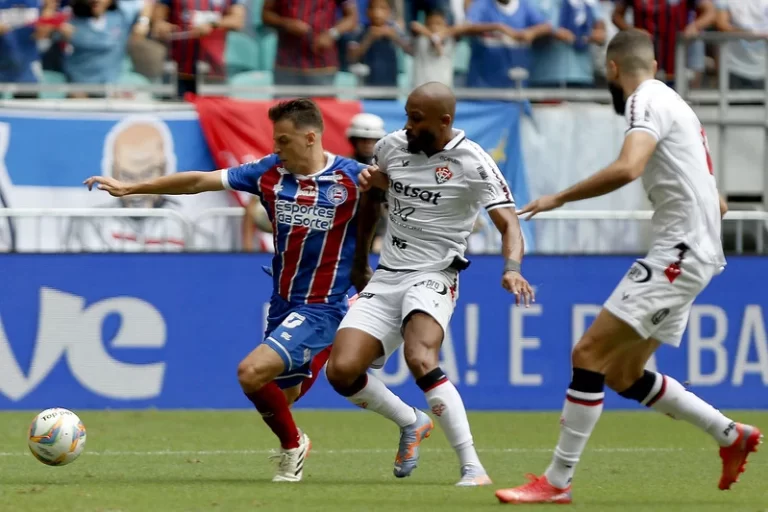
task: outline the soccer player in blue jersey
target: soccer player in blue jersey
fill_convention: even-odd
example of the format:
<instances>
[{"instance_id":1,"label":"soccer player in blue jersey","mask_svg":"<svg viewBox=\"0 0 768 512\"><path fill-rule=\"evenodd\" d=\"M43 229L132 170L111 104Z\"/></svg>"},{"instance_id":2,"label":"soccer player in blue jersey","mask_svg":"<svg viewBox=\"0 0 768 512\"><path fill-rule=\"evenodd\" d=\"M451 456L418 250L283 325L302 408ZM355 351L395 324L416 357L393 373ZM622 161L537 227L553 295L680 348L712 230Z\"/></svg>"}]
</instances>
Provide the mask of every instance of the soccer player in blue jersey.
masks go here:
<instances>
[{"instance_id":1,"label":"soccer player in blue jersey","mask_svg":"<svg viewBox=\"0 0 768 512\"><path fill-rule=\"evenodd\" d=\"M135 194L192 194L230 189L256 194L267 211L272 226L276 250L272 263L273 289L266 332L262 344L245 357L238 367L238 378L244 392L281 442L280 463L273 481L298 482L302 478L304 461L310 447L309 437L296 427L288 406L306 392L327 358L337 328L348 308L347 292L353 284L360 291L371 276L366 250L356 251L358 218L376 215L377 203L358 190L358 177L364 166L356 161L326 153L322 146L323 119L317 105L309 99L297 99L277 104L270 109L269 116L273 123L274 153L252 163L211 172L182 172L135 184L124 183L108 177L96 176L84 181L90 190L95 185L117 197Z\"/></svg>"}]
</instances>

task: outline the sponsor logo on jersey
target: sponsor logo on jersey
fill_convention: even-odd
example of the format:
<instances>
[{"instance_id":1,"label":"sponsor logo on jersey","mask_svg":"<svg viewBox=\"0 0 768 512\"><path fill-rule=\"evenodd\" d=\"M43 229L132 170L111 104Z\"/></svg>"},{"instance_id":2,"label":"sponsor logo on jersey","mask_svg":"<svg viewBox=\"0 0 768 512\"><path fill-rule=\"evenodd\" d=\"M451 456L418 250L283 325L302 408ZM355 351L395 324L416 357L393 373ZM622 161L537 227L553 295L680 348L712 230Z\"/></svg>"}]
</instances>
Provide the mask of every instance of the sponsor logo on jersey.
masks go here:
<instances>
[{"instance_id":1,"label":"sponsor logo on jersey","mask_svg":"<svg viewBox=\"0 0 768 512\"><path fill-rule=\"evenodd\" d=\"M326 192L326 196L328 201L333 204L337 206L345 202L348 197L348 193L346 187L340 184L335 184L330 186Z\"/></svg>"},{"instance_id":2,"label":"sponsor logo on jersey","mask_svg":"<svg viewBox=\"0 0 768 512\"><path fill-rule=\"evenodd\" d=\"M340 174L330 174L332 175L327 175L319 176L319 177L315 179L319 182L337 182L339 181L344 177Z\"/></svg>"},{"instance_id":3,"label":"sponsor logo on jersey","mask_svg":"<svg viewBox=\"0 0 768 512\"><path fill-rule=\"evenodd\" d=\"M452 178L453 174L448 167L438 167L435 171L435 177L438 184L443 184Z\"/></svg>"},{"instance_id":4,"label":"sponsor logo on jersey","mask_svg":"<svg viewBox=\"0 0 768 512\"><path fill-rule=\"evenodd\" d=\"M298 197L309 197L316 198L318 193L316 185L306 185L300 187L298 193Z\"/></svg>"},{"instance_id":5,"label":"sponsor logo on jersey","mask_svg":"<svg viewBox=\"0 0 768 512\"><path fill-rule=\"evenodd\" d=\"M644 283L650 281L652 273L650 268L644 263L640 261L636 261L630 269L627 275L627 278L632 281L638 283Z\"/></svg>"},{"instance_id":6,"label":"sponsor logo on jersey","mask_svg":"<svg viewBox=\"0 0 768 512\"><path fill-rule=\"evenodd\" d=\"M391 238L392 238L392 245L397 248L400 249L406 249L408 244L407 245L407 241L401 238L397 237L393 235Z\"/></svg>"},{"instance_id":7,"label":"sponsor logo on jersey","mask_svg":"<svg viewBox=\"0 0 768 512\"><path fill-rule=\"evenodd\" d=\"M426 189L405 184L397 180L390 180L390 190L397 194L405 197L416 198L423 202L437 205L439 200L443 195L439 192L436 193Z\"/></svg>"},{"instance_id":8,"label":"sponsor logo on jersey","mask_svg":"<svg viewBox=\"0 0 768 512\"><path fill-rule=\"evenodd\" d=\"M390 217L395 216L399 217L402 221L407 222L410 215L416 212L414 207L403 207L399 199L393 198L392 203L389 209L390 213Z\"/></svg>"},{"instance_id":9,"label":"sponsor logo on jersey","mask_svg":"<svg viewBox=\"0 0 768 512\"><path fill-rule=\"evenodd\" d=\"M446 295L448 291L448 287L443 283L433 280L426 280L418 283L413 286L416 287L425 287L430 290L434 291L441 295Z\"/></svg>"},{"instance_id":10,"label":"sponsor logo on jersey","mask_svg":"<svg viewBox=\"0 0 768 512\"><path fill-rule=\"evenodd\" d=\"M376 295L373 293L367 292L363 292L358 294L358 298L361 299L369 299L374 297Z\"/></svg>"},{"instance_id":11,"label":"sponsor logo on jersey","mask_svg":"<svg viewBox=\"0 0 768 512\"><path fill-rule=\"evenodd\" d=\"M278 223L287 225L304 227L315 230L326 231L330 230L333 224L335 209L311 205L301 205L290 201L278 200L275 204L276 219Z\"/></svg>"},{"instance_id":12,"label":"sponsor logo on jersey","mask_svg":"<svg viewBox=\"0 0 768 512\"><path fill-rule=\"evenodd\" d=\"M451 157L445 156L440 156L440 158L441 160L453 163L457 165L461 165L461 163L456 159Z\"/></svg>"},{"instance_id":13,"label":"sponsor logo on jersey","mask_svg":"<svg viewBox=\"0 0 768 512\"><path fill-rule=\"evenodd\" d=\"M663 321L668 315L670 311L669 309L665 308L661 310L660 310L654 314L651 320L653 325L657 325Z\"/></svg>"}]
</instances>

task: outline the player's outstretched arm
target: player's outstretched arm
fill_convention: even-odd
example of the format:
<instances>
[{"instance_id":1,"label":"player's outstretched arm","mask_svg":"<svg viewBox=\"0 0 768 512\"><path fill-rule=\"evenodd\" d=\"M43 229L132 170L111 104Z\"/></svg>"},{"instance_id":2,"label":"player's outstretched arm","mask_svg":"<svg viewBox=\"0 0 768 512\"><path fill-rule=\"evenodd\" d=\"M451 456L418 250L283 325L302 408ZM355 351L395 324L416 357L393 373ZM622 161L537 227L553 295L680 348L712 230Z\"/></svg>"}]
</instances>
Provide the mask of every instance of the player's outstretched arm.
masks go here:
<instances>
[{"instance_id":1,"label":"player's outstretched arm","mask_svg":"<svg viewBox=\"0 0 768 512\"><path fill-rule=\"evenodd\" d=\"M535 295L531 286L521 274L521 264L524 252L524 240L517 216L513 207L495 208L488 212L490 217L502 236L502 253L505 259L505 265L502 280L502 286L514 294L518 305L523 303L528 307L531 302L535 302Z\"/></svg>"},{"instance_id":2,"label":"player's outstretched arm","mask_svg":"<svg viewBox=\"0 0 768 512\"><path fill-rule=\"evenodd\" d=\"M221 175L222 170L208 172L196 171L181 172L138 183L125 183L110 177L98 176L92 176L83 182L91 191L95 184L98 189L106 191L116 198L128 195L145 194L171 195L194 194L209 191L218 191L225 190Z\"/></svg>"},{"instance_id":3,"label":"player's outstretched arm","mask_svg":"<svg viewBox=\"0 0 768 512\"><path fill-rule=\"evenodd\" d=\"M381 211L381 204L383 200L383 193L376 188L362 194L358 211L357 238L355 256L351 273L351 280L359 294L368 283L372 275L369 261L370 253Z\"/></svg>"},{"instance_id":4,"label":"player's outstretched arm","mask_svg":"<svg viewBox=\"0 0 768 512\"><path fill-rule=\"evenodd\" d=\"M618 189L633 181L642 175L646 166L656 147L657 139L654 135L645 130L636 130L629 133L625 139L619 158L609 166L588 178L557 194L543 197L530 203L517 213L522 214L528 214L526 220L541 212L549 211L568 203L605 195Z\"/></svg>"}]
</instances>

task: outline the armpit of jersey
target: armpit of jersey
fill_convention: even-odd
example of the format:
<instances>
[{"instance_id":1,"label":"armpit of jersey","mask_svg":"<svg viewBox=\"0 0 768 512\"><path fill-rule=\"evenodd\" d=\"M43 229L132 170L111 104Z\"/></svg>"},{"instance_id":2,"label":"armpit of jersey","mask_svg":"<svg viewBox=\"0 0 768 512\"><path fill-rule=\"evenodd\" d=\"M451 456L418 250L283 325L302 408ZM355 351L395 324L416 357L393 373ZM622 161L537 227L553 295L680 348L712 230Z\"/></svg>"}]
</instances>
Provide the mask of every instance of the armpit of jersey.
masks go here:
<instances>
[{"instance_id":1,"label":"armpit of jersey","mask_svg":"<svg viewBox=\"0 0 768 512\"><path fill-rule=\"evenodd\" d=\"M279 161L277 155L271 154L257 161L222 170L222 183L225 189L230 190L236 190L255 194L259 194L259 182L262 176L268 171L276 167Z\"/></svg>"}]
</instances>

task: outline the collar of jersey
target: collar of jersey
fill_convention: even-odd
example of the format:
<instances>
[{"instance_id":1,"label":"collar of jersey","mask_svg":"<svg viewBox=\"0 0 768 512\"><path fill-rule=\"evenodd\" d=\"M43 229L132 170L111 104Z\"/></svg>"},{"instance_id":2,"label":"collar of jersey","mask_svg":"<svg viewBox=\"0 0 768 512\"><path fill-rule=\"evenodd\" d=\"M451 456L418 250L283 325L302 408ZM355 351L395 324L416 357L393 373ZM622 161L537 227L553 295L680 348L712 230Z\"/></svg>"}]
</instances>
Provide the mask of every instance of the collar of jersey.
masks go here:
<instances>
[{"instance_id":1,"label":"collar of jersey","mask_svg":"<svg viewBox=\"0 0 768 512\"><path fill-rule=\"evenodd\" d=\"M282 167L279 167L279 171L284 174L292 174L294 178L300 181L314 178L324 173L331 168L335 160L336 156L329 152L324 152L327 158L326 165L323 169L315 173L309 175L305 175L295 174Z\"/></svg>"},{"instance_id":2,"label":"collar of jersey","mask_svg":"<svg viewBox=\"0 0 768 512\"><path fill-rule=\"evenodd\" d=\"M455 135L453 139L446 144L443 150L451 150L455 148L465 137L465 132L462 130L455 130Z\"/></svg>"}]
</instances>

